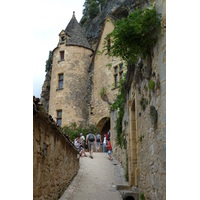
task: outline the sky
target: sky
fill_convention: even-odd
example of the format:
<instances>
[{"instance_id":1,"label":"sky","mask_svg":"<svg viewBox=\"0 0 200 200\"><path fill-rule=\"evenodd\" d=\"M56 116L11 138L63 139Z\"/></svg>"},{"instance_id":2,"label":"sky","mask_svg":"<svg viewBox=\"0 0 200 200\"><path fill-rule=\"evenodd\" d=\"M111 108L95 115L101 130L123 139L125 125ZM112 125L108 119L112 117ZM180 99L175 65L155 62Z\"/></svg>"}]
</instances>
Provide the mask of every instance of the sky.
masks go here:
<instances>
[{"instance_id":1,"label":"sky","mask_svg":"<svg viewBox=\"0 0 200 200\"><path fill-rule=\"evenodd\" d=\"M75 15L78 22L79 22L82 16L83 5L86 0L40 0L33 4L33 8L34 12L32 17L34 22L32 33L35 48L34 53L34 58L32 61L34 65L33 70L33 95L40 98L42 88L45 78L45 68L46 60L48 59L49 51L54 49L57 45L59 38L58 36L61 30L65 29L72 17L74 11L75 11Z\"/></svg>"}]
</instances>

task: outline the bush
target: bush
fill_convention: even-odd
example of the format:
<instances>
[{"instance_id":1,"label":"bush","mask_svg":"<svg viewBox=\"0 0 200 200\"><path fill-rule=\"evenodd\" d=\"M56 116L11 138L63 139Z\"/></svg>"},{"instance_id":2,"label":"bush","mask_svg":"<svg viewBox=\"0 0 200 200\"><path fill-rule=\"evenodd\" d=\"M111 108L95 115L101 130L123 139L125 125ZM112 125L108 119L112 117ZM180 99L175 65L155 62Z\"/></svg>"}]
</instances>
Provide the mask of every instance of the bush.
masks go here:
<instances>
[{"instance_id":1,"label":"bush","mask_svg":"<svg viewBox=\"0 0 200 200\"><path fill-rule=\"evenodd\" d=\"M64 126L63 128L64 132L68 135L71 140L74 141L75 138L80 136L80 133L83 133L84 136L86 137L86 136L89 132L91 130L93 134L94 132L94 135L97 131L97 127L94 125L89 125L85 127L81 127L81 126L78 127L76 123L72 123L72 124L68 126Z\"/></svg>"},{"instance_id":2,"label":"bush","mask_svg":"<svg viewBox=\"0 0 200 200\"><path fill-rule=\"evenodd\" d=\"M151 55L152 49L156 43L161 29L161 15L156 12L155 8L145 8L141 10L137 9L130 14L127 18L123 18L117 21L116 20L114 30L107 36L112 38L113 43L110 50L109 55L112 56L120 57L128 63L133 63L137 61L137 55L142 56L144 59L147 55Z\"/></svg>"}]
</instances>

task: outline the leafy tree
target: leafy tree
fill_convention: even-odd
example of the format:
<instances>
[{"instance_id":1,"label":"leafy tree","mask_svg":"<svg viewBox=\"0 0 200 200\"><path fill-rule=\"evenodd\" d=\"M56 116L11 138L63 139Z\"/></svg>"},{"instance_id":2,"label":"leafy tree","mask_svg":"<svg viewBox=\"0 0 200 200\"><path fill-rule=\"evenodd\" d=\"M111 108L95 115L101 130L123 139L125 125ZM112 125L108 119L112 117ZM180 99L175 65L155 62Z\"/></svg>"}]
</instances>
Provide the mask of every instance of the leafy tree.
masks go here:
<instances>
[{"instance_id":1,"label":"leafy tree","mask_svg":"<svg viewBox=\"0 0 200 200\"><path fill-rule=\"evenodd\" d=\"M155 8L149 7L151 8L145 8L141 10L137 9L130 14L127 18L123 18L117 21L116 20L114 30L107 36L112 38L113 43L110 50L109 55L112 56L120 57L128 63L133 63L137 61L137 55L142 56L144 59L147 55L151 55L152 48L153 48L157 41L159 33L161 29L161 15L156 12Z\"/></svg>"},{"instance_id":2,"label":"leafy tree","mask_svg":"<svg viewBox=\"0 0 200 200\"><path fill-rule=\"evenodd\" d=\"M63 129L66 134L70 136L69 137L73 142L75 138L81 135L80 134L80 133L84 133L83 134L85 137L89 132L91 130L93 134L94 132L94 135L97 131L97 127L94 125L88 125L85 127L79 126L75 123L73 123L68 126L64 126Z\"/></svg>"},{"instance_id":3,"label":"leafy tree","mask_svg":"<svg viewBox=\"0 0 200 200\"><path fill-rule=\"evenodd\" d=\"M51 51L49 51L49 56L47 61L46 59L46 66L45 64L46 67L45 72L47 72L51 69L52 65L53 56L53 52Z\"/></svg>"},{"instance_id":4,"label":"leafy tree","mask_svg":"<svg viewBox=\"0 0 200 200\"><path fill-rule=\"evenodd\" d=\"M92 19L98 15L99 13L99 7L100 5L103 6L106 0L86 0L83 6L84 7L83 12L83 16L80 23L83 25L88 19Z\"/></svg>"}]
</instances>

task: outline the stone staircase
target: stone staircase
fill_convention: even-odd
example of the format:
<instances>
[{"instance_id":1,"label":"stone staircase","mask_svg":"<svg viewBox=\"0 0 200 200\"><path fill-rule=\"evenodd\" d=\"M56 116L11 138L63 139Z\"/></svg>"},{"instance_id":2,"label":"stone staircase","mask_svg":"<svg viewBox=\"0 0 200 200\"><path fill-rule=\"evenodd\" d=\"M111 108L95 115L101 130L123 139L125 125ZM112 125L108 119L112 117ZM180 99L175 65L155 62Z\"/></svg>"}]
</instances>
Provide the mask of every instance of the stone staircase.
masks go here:
<instances>
[{"instance_id":1,"label":"stone staircase","mask_svg":"<svg viewBox=\"0 0 200 200\"><path fill-rule=\"evenodd\" d=\"M120 193L121 195L123 200L139 200L139 195L138 191L136 187L132 187L128 185L117 185L116 188Z\"/></svg>"}]
</instances>

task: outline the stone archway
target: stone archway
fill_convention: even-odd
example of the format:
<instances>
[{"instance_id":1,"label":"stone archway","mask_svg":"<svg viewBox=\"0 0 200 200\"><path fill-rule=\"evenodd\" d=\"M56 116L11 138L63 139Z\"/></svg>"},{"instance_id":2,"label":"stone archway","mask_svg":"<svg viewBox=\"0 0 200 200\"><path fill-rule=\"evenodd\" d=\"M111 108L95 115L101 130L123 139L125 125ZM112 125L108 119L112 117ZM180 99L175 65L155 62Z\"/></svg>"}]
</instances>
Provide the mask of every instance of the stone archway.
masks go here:
<instances>
[{"instance_id":1,"label":"stone archway","mask_svg":"<svg viewBox=\"0 0 200 200\"><path fill-rule=\"evenodd\" d=\"M101 135L103 140L103 135L109 131L110 127L110 118L109 117L105 117L103 118L98 122L96 126L97 126L97 130Z\"/></svg>"}]
</instances>

